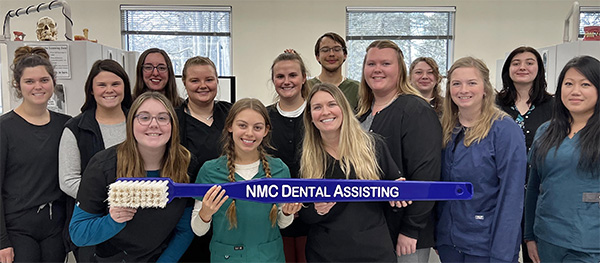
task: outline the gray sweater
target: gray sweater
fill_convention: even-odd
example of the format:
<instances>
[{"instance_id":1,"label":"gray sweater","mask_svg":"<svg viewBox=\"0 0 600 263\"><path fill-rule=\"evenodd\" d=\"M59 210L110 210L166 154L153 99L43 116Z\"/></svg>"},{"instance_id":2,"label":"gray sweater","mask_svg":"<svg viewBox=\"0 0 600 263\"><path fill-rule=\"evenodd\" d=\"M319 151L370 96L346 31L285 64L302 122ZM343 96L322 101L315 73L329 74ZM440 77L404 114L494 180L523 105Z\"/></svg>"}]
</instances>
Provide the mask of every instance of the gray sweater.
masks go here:
<instances>
[{"instance_id":1,"label":"gray sweater","mask_svg":"<svg viewBox=\"0 0 600 263\"><path fill-rule=\"evenodd\" d=\"M65 127L60 141L59 150L59 181L61 190L70 196L76 198L81 179L81 175L83 172L80 167L81 162L79 148L75 137L71 130ZM121 123L112 125L99 124L100 129L105 147L108 148L124 141L126 137L126 128L125 121Z\"/></svg>"}]
</instances>

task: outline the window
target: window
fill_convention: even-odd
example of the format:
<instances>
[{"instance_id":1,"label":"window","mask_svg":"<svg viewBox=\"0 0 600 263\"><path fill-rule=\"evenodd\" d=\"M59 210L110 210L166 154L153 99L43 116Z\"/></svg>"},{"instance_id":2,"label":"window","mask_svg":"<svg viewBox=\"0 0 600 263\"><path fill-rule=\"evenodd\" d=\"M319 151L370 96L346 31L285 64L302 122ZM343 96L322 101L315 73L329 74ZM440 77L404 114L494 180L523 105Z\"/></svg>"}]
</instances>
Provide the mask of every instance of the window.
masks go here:
<instances>
[{"instance_id":1,"label":"window","mask_svg":"<svg viewBox=\"0 0 600 263\"><path fill-rule=\"evenodd\" d=\"M588 6L582 6L580 8L579 31L579 36L578 36L580 39L584 37L584 27L589 26L596 26L600 25L600 6L594 6L596 7Z\"/></svg>"},{"instance_id":2,"label":"window","mask_svg":"<svg viewBox=\"0 0 600 263\"><path fill-rule=\"evenodd\" d=\"M366 47L374 40L388 39L394 41L402 50L405 58L405 62L408 66L417 57L425 56L434 58L438 64L441 72L445 72L452 60L455 7L415 7L389 8L347 7L347 27L348 65L348 77L357 80L361 80L362 68L362 62L366 53Z\"/></svg>"},{"instance_id":3,"label":"window","mask_svg":"<svg viewBox=\"0 0 600 263\"><path fill-rule=\"evenodd\" d=\"M149 48L155 47L165 50L169 55L174 65L175 74L179 76L187 59L194 56L202 56L209 57L215 64L219 75L231 75L231 25L230 21L231 7L203 6L143 6L121 5L122 30L121 31L123 47L125 50L142 52Z\"/></svg>"}]
</instances>

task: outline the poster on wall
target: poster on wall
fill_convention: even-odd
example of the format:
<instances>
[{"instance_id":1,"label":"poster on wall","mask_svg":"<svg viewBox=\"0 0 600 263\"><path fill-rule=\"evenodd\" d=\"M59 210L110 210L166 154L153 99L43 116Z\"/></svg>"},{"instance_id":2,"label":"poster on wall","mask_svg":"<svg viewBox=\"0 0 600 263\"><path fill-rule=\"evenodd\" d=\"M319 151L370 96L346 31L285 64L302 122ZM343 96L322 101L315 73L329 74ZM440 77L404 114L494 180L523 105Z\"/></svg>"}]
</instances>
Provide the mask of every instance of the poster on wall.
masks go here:
<instances>
[{"instance_id":1,"label":"poster on wall","mask_svg":"<svg viewBox=\"0 0 600 263\"><path fill-rule=\"evenodd\" d=\"M54 68L57 80L62 79L71 79L71 73L69 55L69 45L58 45L54 44L52 45L37 45L40 47L45 48L48 53L50 57L49 59ZM56 112L65 114L67 113L66 102L66 94L64 85L60 83L55 84L54 94L50 99L47 104L48 109Z\"/></svg>"},{"instance_id":2,"label":"poster on wall","mask_svg":"<svg viewBox=\"0 0 600 263\"><path fill-rule=\"evenodd\" d=\"M64 85L60 83L56 83L53 95L49 100L47 104L47 108L52 111L60 113L67 114L66 103L66 94L64 89Z\"/></svg>"},{"instance_id":3,"label":"poster on wall","mask_svg":"<svg viewBox=\"0 0 600 263\"><path fill-rule=\"evenodd\" d=\"M38 45L38 47L42 47L47 51L50 56L50 60L54 68L56 75L56 79L71 79L71 73L69 59L69 45Z\"/></svg>"}]
</instances>

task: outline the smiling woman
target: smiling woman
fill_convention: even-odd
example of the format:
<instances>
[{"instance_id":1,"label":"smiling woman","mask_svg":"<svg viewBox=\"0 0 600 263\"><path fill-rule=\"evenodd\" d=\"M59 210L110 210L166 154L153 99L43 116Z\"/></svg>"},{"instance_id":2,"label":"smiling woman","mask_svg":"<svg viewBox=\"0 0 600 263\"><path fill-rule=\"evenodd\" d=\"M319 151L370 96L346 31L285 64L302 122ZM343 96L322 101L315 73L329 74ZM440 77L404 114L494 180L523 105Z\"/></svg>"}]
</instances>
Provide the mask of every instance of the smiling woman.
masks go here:
<instances>
[{"instance_id":1,"label":"smiling woman","mask_svg":"<svg viewBox=\"0 0 600 263\"><path fill-rule=\"evenodd\" d=\"M125 71L115 60L97 60L94 64L93 64L84 87L85 91L85 101L80 114L76 116L65 124L59 147L59 181L61 189L71 198L67 198L67 219L70 220L81 180L81 176L92 156L98 152L122 142L126 137L125 121L127 113L132 101L129 79ZM82 261L90 261L93 254L93 248L78 248L69 241L70 250L74 251L75 258ZM68 231L64 233L66 239L70 241Z\"/></svg>"},{"instance_id":2,"label":"smiling woman","mask_svg":"<svg viewBox=\"0 0 600 263\"><path fill-rule=\"evenodd\" d=\"M432 106L440 118L442 114L443 98L441 95L440 83L442 79L442 75L440 73L439 68L435 60L429 57L419 57L412 62L409 68L409 74L411 85L421 92L421 93Z\"/></svg>"},{"instance_id":3,"label":"smiling woman","mask_svg":"<svg viewBox=\"0 0 600 263\"><path fill-rule=\"evenodd\" d=\"M402 51L394 42L387 40L379 40L371 43L367 48L367 53L363 62L363 71L360 89L360 98L358 112L358 116L362 129L381 135L384 139L397 166L407 180L438 181L440 172L441 130L440 124L435 112L423 97L420 92L410 85ZM434 202L419 202L406 209L388 214L388 221L393 241L397 244L395 249L399 262L427 262L429 258L430 247L434 246L432 211Z\"/></svg>"},{"instance_id":4,"label":"smiling woman","mask_svg":"<svg viewBox=\"0 0 600 263\"><path fill-rule=\"evenodd\" d=\"M537 129L552 117L552 110L554 106L554 100L553 96L546 92L547 84L545 77L546 74L541 55L532 47L521 46L513 50L509 55L504 63L502 70L502 90L498 93L496 103L503 111L510 115L521 128L525 137L525 141L528 152L531 148ZM524 242L522 246L524 262L532 262L528 255L528 249ZM528 180L529 170L526 176L526 183Z\"/></svg>"},{"instance_id":5,"label":"smiling woman","mask_svg":"<svg viewBox=\"0 0 600 263\"><path fill-rule=\"evenodd\" d=\"M143 157L145 153L164 152L171 137L171 117L160 101L154 100L148 100L138 108L137 113L134 117L138 121L133 123L133 134L137 143L137 147ZM160 163L149 163L144 167L148 170L158 170L160 167Z\"/></svg>"},{"instance_id":6,"label":"smiling woman","mask_svg":"<svg viewBox=\"0 0 600 263\"><path fill-rule=\"evenodd\" d=\"M212 224L213 234L210 246L211 261L220 261L229 259L241 262L253 261L260 262L285 262L280 228L284 228L291 224L294 219L294 215L302 205L298 203L288 203L281 205L273 203L259 203L242 200L229 199L224 190L219 186L215 185L202 197L197 198L192 215L192 229L197 235L202 236L208 232ZM198 174L196 183L207 184L216 184L265 178L289 178L289 171L287 167L280 159L269 156L265 150L270 147L270 137L271 123L267 110L261 102L256 99L247 98L239 100L233 105L225 123L225 128L222 133L223 149L224 154L220 157L205 163Z\"/></svg>"},{"instance_id":7,"label":"smiling woman","mask_svg":"<svg viewBox=\"0 0 600 263\"><path fill-rule=\"evenodd\" d=\"M12 111L0 116L0 189L2 193L0 197L0 262L61 262L65 260L65 251L62 235L65 219L65 205L58 184L58 159L57 154L60 136L65 123L70 117L47 109L48 100L54 95L55 73L44 48L23 46L16 50L13 68L13 84L17 97L22 98L22 103Z\"/></svg>"},{"instance_id":8,"label":"smiling woman","mask_svg":"<svg viewBox=\"0 0 600 263\"><path fill-rule=\"evenodd\" d=\"M187 150L179 142L179 127L171 102L163 95L157 92L145 92L133 102L126 120L126 138L124 142L99 152L90 160L83 175L77 196L78 204L75 208L69 229L72 240L78 246L95 246L94 261L130 261L134 262L151 261L177 262L192 240L193 234L190 228L191 199L179 198L166 205L165 209L147 209L139 210L122 207L108 206L105 201L108 197L107 186L122 177L162 177L171 178L174 182L187 183L197 174L198 167Z\"/></svg>"},{"instance_id":9,"label":"smiling woman","mask_svg":"<svg viewBox=\"0 0 600 263\"><path fill-rule=\"evenodd\" d=\"M600 171L600 107L598 89L600 85L600 61L590 56L575 57L567 63L559 75L556 94L557 98L552 119L541 126L537 133L530 156L531 168L526 197L525 228L524 236L530 256L535 263L564 261L597 262L600 258L600 221L596 220L600 212L598 197L600 193L600 183L598 171Z\"/></svg>"},{"instance_id":10,"label":"smiling woman","mask_svg":"<svg viewBox=\"0 0 600 263\"><path fill-rule=\"evenodd\" d=\"M304 112L304 127L306 127L302 148L301 173L302 178L318 179L396 180L402 175L387 149L382 139L362 130L359 123L353 115L351 106L340 89L330 83L320 83L313 87L307 98L307 106ZM354 202L350 203L322 202L309 203L300 212L300 219L309 225L306 248L306 258L308 262L346 262L350 261L367 262L396 262L393 246L386 223L385 213L391 212L393 208L407 206L406 202L395 201L390 203L382 202Z\"/></svg>"},{"instance_id":11,"label":"smiling woman","mask_svg":"<svg viewBox=\"0 0 600 263\"><path fill-rule=\"evenodd\" d=\"M294 51L281 53L274 60L271 67L271 79L274 85L278 100L273 104L267 107L272 123L272 136L271 143L274 148L267 151L275 157L280 158L289 168L291 178L299 178L301 144L304 132L303 120L303 113L306 106L305 99L310 89L310 85L307 79L308 72L303 60L299 54ZM306 237L308 227L300 220L295 220L292 224L281 231L284 246L286 261L291 262L306 262L305 251Z\"/></svg>"},{"instance_id":12,"label":"smiling woman","mask_svg":"<svg viewBox=\"0 0 600 263\"><path fill-rule=\"evenodd\" d=\"M226 101L215 100L218 90L219 84L215 64L207 57L196 56L188 59L183 67L182 78L188 97L180 107L176 109L180 127L180 132L181 142L196 158L201 167L206 161L219 157L222 147L219 139L225 126L225 120L232 104ZM181 259L184 262L210 262L210 257L209 244L213 233L210 233L201 237L195 236L194 240L187 251Z\"/></svg>"},{"instance_id":13,"label":"smiling woman","mask_svg":"<svg viewBox=\"0 0 600 263\"><path fill-rule=\"evenodd\" d=\"M470 202L450 201L439 201L436 226L436 245L442 262L517 262L519 253L520 235L520 224L522 215L523 189L527 164L524 137L517 124L494 104L495 92L489 80L489 70L481 60L470 57L458 59L450 68L442 118L443 134L442 168L441 179L445 181L460 181L471 182L478 192Z\"/></svg>"},{"instance_id":14,"label":"smiling woman","mask_svg":"<svg viewBox=\"0 0 600 263\"><path fill-rule=\"evenodd\" d=\"M517 48L511 52L504 63L502 70L502 80L503 86L497 97L496 103L517 122L522 129L525 136L527 149L529 150L532 144L536 131L540 125L550 119L554 101L553 96L546 92L547 86L545 76L546 75L541 56L534 48L522 46Z\"/></svg>"},{"instance_id":15,"label":"smiling woman","mask_svg":"<svg viewBox=\"0 0 600 263\"><path fill-rule=\"evenodd\" d=\"M339 105L332 95L326 92L318 92L313 95L309 106L311 115L312 123L319 131L322 136L328 139L331 138L339 139L339 134L344 117ZM338 158L340 156L333 156Z\"/></svg>"},{"instance_id":16,"label":"smiling woman","mask_svg":"<svg viewBox=\"0 0 600 263\"><path fill-rule=\"evenodd\" d=\"M158 48L151 48L144 51L139 57L136 69L136 80L133 92L134 98L135 98L145 92L151 90L160 92L168 98L172 103L174 107L178 107L183 103L183 99L179 96L175 80L173 65L166 51Z\"/></svg>"}]
</instances>

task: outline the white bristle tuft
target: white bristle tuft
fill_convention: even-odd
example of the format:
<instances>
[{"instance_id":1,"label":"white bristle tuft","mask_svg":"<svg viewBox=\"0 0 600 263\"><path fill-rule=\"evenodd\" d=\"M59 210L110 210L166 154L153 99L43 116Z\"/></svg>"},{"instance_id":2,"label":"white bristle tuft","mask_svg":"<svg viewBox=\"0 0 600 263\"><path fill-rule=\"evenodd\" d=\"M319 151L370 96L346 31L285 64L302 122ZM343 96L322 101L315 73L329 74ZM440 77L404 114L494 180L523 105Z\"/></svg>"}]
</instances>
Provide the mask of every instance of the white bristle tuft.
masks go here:
<instances>
[{"instance_id":1,"label":"white bristle tuft","mask_svg":"<svg viewBox=\"0 0 600 263\"><path fill-rule=\"evenodd\" d=\"M147 179L149 180L137 181L116 181L109 186L108 198L109 206L135 208L164 208L168 201L168 181L164 180L155 180Z\"/></svg>"}]
</instances>

